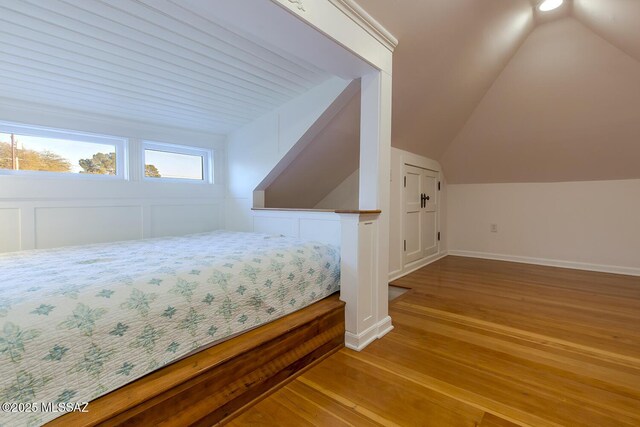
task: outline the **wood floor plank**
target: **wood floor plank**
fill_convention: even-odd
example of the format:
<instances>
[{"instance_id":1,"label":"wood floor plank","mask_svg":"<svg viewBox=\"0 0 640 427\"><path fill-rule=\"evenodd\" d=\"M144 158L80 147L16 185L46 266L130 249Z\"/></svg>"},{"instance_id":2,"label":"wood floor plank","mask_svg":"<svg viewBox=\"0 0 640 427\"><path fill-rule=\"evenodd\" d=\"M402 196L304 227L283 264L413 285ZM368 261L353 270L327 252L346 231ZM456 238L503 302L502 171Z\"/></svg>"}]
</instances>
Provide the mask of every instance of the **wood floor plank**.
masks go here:
<instances>
[{"instance_id":1,"label":"wood floor plank","mask_svg":"<svg viewBox=\"0 0 640 427\"><path fill-rule=\"evenodd\" d=\"M394 321L396 325L396 334L401 335L403 340L426 339L428 332L448 337L480 347L482 351L492 352L498 352L531 362L557 373L561 373L569 378L575 378L597 387L611 389L623 395L629 395L635 399L640 398L640 391L637 386L640 382L640 371L577 352L570 349L558 349L550 347L543 342L537 342L527 339L522 339L472 327L462 328L455 324L450 324L441 319L428 317L426 321L396 310L394 316ZM420 321L419 328L413 325ZM428 344L433 346L433 341ZM404 327L398 328L398 324Z\"/></svg>"},{"instance_id":2,"label":"wood floor plank","mask_svg":"<svg viewBox=\"0 0 640 427\"><path fill-rule=\"evenodd\" d=\"M517 337L523 339L527 339L534 342L544 342L546 345L570 350L590 355L603 360L610 360L614 361L618 364L622 364L634 368L640 368L640 358L617 352L620 348L615 345L610 343L608 349L604 349L595 342L591 342L587 345L582 343L576 343L564 338L557 338L551 335L520 329L498 323L475 318L471 316L462 316L455 313L450 313L442 310L426 307L416 304L407 304L407 307L415 311L456 322L464 326L475 326L490 331L496 331L506 336Z\"/></svg>"},{"instance_id":3,"label":"wood floor plank","mask_svg":"<svg viewBox=\"0 0 640 427\"><path fill-rule=\"evenodd\" d=\"M526 389L514 395L509 384L504 382L494 382L488 383L486 376L452 363L447 365L442 363L437 363L429 370L432 375L424 374L421 360L414 357L423 355L407 347L395 348L394 357L387 356L383 358L369 352L365 354L354 356L370 363L372 367L378 370L391 372L400 377L417 383L434 391L473 406L480 410L495 413L507 419L527 425L546 426L558 426L563 424L550 419L546 419L537 415L542 411L548 409L545 401L529 398L530 390ZM424 365L433 364L434 358L424 360Z\"/></svg>"},{"instance_id":4,"label":"wood floor plank","mask_svg":"<svg viewBox=\"0 0 640 427\"><path fill-rule=\"evenodd\" d=\"M278 426L291 421L298 421L301 417L307 424L318 426L343 426L341 425L364 427L395 426L396 424L376 415L372 412L358 407L347 399L341 399L332 393L324 394L321 387L316 385L310 386L297 379L290 383L280 391L273 395L273 399L268 398L258 403L249 411L238 416L230 425L245 425ZM284 420L279 420L272 415L281 412L286 407L291 411L296 413L296 417Z\"/></svg>"},{"instance_id":5,"label":"wood floor plank","mask_svg":"<svg viewBox=\"0 0 640 427\"><path fill-rule=\"evenodd\" d=\"M292 411L289 407L282 405L276 395L274 394L238 417L230 421L227 425L236 427L257 426L298 426L302 427L315 425L304 418L298 411Z\"/></svg>"},{"instance_id":6,"label":"wood floor plank","mask_svg":"<svg viewBox=\"0 0 640 427\"><path fill-rule=\"evenodd\" d=\"M337 393L330 389L328 389L306 378L300 378L299 381L323 395L341 405L349 408L355 412L370 419L371 420L385 427L396 427L399 425L382 415L380 415L376 412L354 402L343 394Z\"/></svg>"},{"instance_id":7,"label":"wood floor plank","mask_svg":"<svg viewBox=\"0 0 640 427\"><path fill-rule=\"evenodd\" d=\"M552 315L541 309L537 312L534 308L526 308L515 305L500 305L496 302L485 301L478 298L466 300L427 295L414 294L410 300L413 305L422 307L423 310L433 310L453 316L458 315L467 317L482 322L497 324L519 330L556 338L564 341L595 348L600 348L617 354L631 356L640 354L640 338L635 331L629 331L637 322L628 322L623 326L601 316L592 316L591 324L579 321L576 317L571 317L572 313L565 311L564 314ZM405 299L397 304L407 304L410 299Z\"/></svg>"},{"instance_id":8,"label":"wood floor plank","mask_svg":"<svg viewBox=\"0 0 640 427\"><path fill-rule=\"evenodd\" d=\"M323 393L306 384L301 381L295 381L290 384L289 388L298 395L307 399L319 407L331 413L347 424L354 426L371 427L384 425L384 420L380 418L370 418L353 409L349 406L335 400ZM372 415L370 413L366 415Z\"/></svg>"},{"instance_id":9,"label":"wood floor plank","mask_svg":"<svg viewBox=\"0 0 640 427\"><path fill-rule=\"evenodd\" d=\"M383 350L384 358L370 352L355 355L373 365L413 379L426 387L436 387L440 391L447 390L450 396L468 403L486 396L490 396L490 406L479 406L484 410L507 416L511 420L540 426L543 421L529 422L530 415L548 411L547 419L559 425L580 421L584 423L594 422L598 425L640 425L636 407L637 400L628 398L544 371L540 366L530 365L523 361L506 360L490 353L467 351L458 347L439 351L409 344L401 340L393 343L394 349L393 355ZM469 392L475 393L469 398ZM443 383L450 387L444 388Z\"/></svg>"},{"instance_id":10,"label":"wood floor plank","mask_svg":"<svg viewBox=\"0 0 640 427\"><path fill-rule=\"evenodd\" d=\"M458 257L447 257L394 282L411 290L391 302L389 311L396 329L358 353L344 348L240 416L244 426L257 419L265 425L286 425L291 420L300 421L301 425L366 425L505 427L522 426L640 426L640 277L635 277Z\"/></svg>"},{"instance_id":11,"label":"wood floor plank","mask_svg":"<svg viewBox=\"0 0 640 427\"><path fill-rule=\"evenodd\" d=\"M485 413L478 427L516 427L519 425L494 415L490 413Z\"/></svg>"},{"instance_id":12,"label":"wood floor plank","mask_svg":"<svg viewBox=\"0 0 640 427\"><path fill-rule=\"evenodd\" d=\"M329 411L298 394L294 392L289 388L286 388L274 397L273 401L279 403L282 407L286 408L290 411L294 411L306 421L312 425L317 425L348 426L349 424L344 422L338 417L333 414Z\"/></svg>"},{"instance_id":13,"label":"wood floor plank","mask_svg":"<svg viewBox=\"0 0 640 427\"><path fill-rule=\"evenodd\" d=\"M353 350L339 352L332 356L333 361L331 365L327 365L311 370L301 377L300 381L307 381L324 390L328 390L344 399L348 399L358 406L367 408L378 415L400 425L411 425L418 420L429 421L436 425L473 425L473 421L479 423L484 411L478 409L425 387L420 384L385 370L373 370L369 364L352 357Z\"/></svg>"}]
</instances>

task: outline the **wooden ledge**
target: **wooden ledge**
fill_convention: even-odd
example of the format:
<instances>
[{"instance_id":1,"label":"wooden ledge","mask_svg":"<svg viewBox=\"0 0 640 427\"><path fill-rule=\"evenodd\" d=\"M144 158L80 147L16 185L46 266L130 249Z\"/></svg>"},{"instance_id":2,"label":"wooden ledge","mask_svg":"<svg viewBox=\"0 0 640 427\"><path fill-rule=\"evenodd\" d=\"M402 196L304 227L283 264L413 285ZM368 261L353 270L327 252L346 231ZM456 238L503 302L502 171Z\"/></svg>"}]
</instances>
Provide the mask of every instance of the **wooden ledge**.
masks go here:
<instances>
[{"instance_id":1,"label":"wooden ledge","mask_svg":"<svg viewBox=\"0 0 640 427\"><path fill-rule=\"evenodd\" d=\"M343 347L345 328L344 302L335 294L307 307L178 361L145 376L89 403L89 413L69 413L49 422L47 426L77 426L154 425L173 426L196 425L210 426L228 417L246 405L270 392L308 366Z\"/></svg>"},{"instance_id":2,"label":"wooden ledge","mask_svg":"<svg viewBox=\"0 0 640 427\"><path fill-rule=\"evenodd\" d=\"M291 211L306 212L322 212L326 213L349 214L372 215L383 213L381 210L342 210L320 209L313 209L291 208L255 208L255 207L250 210L257 211L282 211L287 212Z\"/></svg>"},{"instance_id":3,"label":"wooden ledge","mask_svg":"<svg viewBox=\"0 0 640 427\"><path fill-rule=\"evenodd\" d=\"M370 215L380 214L383 212L380 210L335 210L334 212L338 214L351 214Z\"/></svg>"},{"instance_id":4,"label":"wooden ledge","mask_svg":"<svg viewBox=\"0 0 640 427\"><path fill-rule=\"evenodd\" d=\"M285 211L285 212L289 211L310 212L315 212L334 213L335 211L331 209L313 209L291 208L259 208L253 207L255 208L251 208L251 210L256 211Z\"/></svg>"}]
</instances>

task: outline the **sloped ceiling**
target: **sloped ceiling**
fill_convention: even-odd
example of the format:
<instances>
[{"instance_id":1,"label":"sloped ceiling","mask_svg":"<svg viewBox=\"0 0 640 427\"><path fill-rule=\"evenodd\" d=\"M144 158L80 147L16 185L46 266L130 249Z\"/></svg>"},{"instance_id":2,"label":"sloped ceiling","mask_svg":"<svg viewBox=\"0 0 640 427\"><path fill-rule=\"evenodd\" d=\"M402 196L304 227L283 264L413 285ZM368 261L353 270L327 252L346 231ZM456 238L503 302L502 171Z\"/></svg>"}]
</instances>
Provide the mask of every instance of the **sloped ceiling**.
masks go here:
<instances>
[{"instance_id":1,"label":"sloped ceiling","mask_svg":"<svg viewBox=\"0 0 640 427\"><path fill-rule=\"evenodd\" d=\"M574 14L577 19L605 39L631 56L640 61L640 1L634 0L574 0Z\"/></svg>"},{"instance_id":2,"label":"sloped ceiling","mask_svg":"<svg viewBox=\"0 0 640 427\"><path fill-rule=\"evenodd\" d=\"M360 4L400 40L394 56L393 145L440 161L448 181L456 183L494 182L549 182L553 181L639 178L640 142L640 24L640 0L566 0L564 10L546 17L535 12L536 0L479 0L421 1L359 0Z\"/></svg>"},{"instance_id":3,"label":"sloped ceiling","mask_svg":"<svg viewBox=\"0 0 640 427\"><path fill-rule=\"evenodd\" d=\"M0 95L3 104L13 100L90 112L131 120L220 133L226 133L255 119L327 80L331 76L311 65L230 26L203 16L183 2L170 0L0 0Z\"/></svg>"},{"instance_id":4,"label":"sloped ceiling","mask_svg":"<svg viewBox=\"0 0 640 427\"><path fill-rule=\"evenodd\" d=\"M439 159L504 66L533 27L534 18L532 6L528 0L415 0L357 0L360 5L400 40L394 55L393 86L393 113L392 144L397 147L435 159Z\"/></svg>"},{"instance_id":5,"label":"sloped ceiling","mask_svg":"<svg viewBox=\"0 0 640 427\"><path fill-rule=\"evenodd\" d=\"M359 168L360 114L360 81L353 81L325 112L330 118L319 131L313 133L312 139L306 140L307 134L297 142L305 146L277 175L264 190L265 207L274 208L299 208L308 209L315 208L326 196ZM279 170L279 165L272 172ZM296 146L288 154L296 150ZM332 206L333 210L340 206Z\"/></svg>"},{"instance_id":6,"label":"sloped ceiling","mask_svg":"<svg viewBox=\"0 0 640 427\"><path fill-rule=\"evenodd\" d=\"M449 148L441 161L449 182L536 182L620 179L640 177L640 63L604 40L573 18L567 18L541 26L534 31L500 75Z\"/></svg>"}]
</instances>

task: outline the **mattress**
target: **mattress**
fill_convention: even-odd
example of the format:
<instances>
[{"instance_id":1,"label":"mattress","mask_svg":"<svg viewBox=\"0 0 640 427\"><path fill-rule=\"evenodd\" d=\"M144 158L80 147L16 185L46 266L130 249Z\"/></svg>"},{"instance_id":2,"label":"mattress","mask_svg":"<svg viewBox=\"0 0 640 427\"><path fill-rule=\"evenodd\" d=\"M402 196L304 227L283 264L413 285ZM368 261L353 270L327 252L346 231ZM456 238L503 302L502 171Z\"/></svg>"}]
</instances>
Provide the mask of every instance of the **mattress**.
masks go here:
<instances>
[{"instance_id":1,"label":"mattress","mask_svg":"<svg viewBox=\"0 0 640 427\"><path fill-rule=\"evenodd\" d=\"M63 414L54 412L41 412L42 406L17 404L42 402L60 410L66 404L90 401L176 360L201 347L276 319L304 307L337 291L339 287L339 250L329 245L261 234L217 231L211 233L45 250L26 251L0 255L0 402L11 402L13 406L0 413L0 425L8 426L41 424ZM10 412L19 409L27 412Z\"/></svg>"}]
</instances>

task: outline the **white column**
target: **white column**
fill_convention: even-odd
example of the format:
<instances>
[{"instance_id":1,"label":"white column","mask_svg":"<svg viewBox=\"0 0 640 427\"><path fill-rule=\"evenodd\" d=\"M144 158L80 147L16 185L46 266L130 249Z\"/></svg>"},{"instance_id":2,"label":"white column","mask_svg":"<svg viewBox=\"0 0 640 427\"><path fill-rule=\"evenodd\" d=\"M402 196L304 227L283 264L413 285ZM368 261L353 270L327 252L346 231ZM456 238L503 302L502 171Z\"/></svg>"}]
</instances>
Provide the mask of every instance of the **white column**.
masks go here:
<instances>
[{"instance_id":1,"label":"white column","mask_svg":"<svg viewBox=\"0 0 640 427\"><path fill-rule=\"evenodd\" d=\"M373 210L378 209L382 211L374 224L376 228L374 244L376 248L374 268L377 269L374 282L361 285L373 287L375 309L374 320L377 337L381 337L392 329L391 319L388 315L388 285L389 255L390 172L391 140L391 102L392 86L391 75L381 70L362 77L361 110L360 171L360 210Z\"/></svg>"},{"instance_id":2,"label":"white column","mask_svg":"<svg viewBox=\"0 0 640 427\"><path fill-rule=\"evenodd\" d=\"M375 284L379 282L379 275L377 266L378 252L377 246L379 225L379 214L367 214L349 213L340 215L341 219L341 299L346 302L345 325L345 343L346 347L359 351L372 341L379 337L378 312L378 290Z\"/></svg>"},{"instance_id":3,"label":"white column","mask_svg":"<svg viewBox=\"0 0 640 427\"><path fill-rule=\"evenodd\" d=\"M379 282L378 297L378 337L380 338L393 329L391 319L388 314L389 241L390 217L391 154L391 129L392 107L392 76L383 71L380 75L380 96L379 107L380 111L379 130L379 172L378 177L379 187L378 191L381 213L379 221L378 246L378 258L377 262Z\"/></svg>"}]
</instances>

